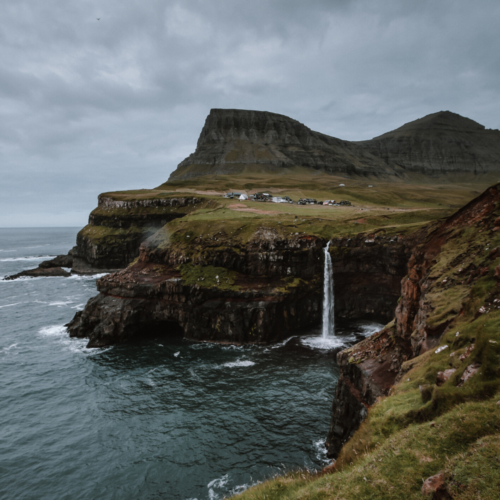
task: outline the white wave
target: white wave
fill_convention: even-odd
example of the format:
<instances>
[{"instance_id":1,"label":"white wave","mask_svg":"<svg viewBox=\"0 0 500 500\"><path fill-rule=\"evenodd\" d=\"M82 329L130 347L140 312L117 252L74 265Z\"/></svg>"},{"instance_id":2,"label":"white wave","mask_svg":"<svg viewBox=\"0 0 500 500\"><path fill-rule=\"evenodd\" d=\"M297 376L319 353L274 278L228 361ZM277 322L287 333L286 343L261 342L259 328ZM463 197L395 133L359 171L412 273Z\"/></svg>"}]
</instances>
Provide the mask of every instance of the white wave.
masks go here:
<instances>
[{"instance_id":1,"label":"white wave","mask_svg":"<svg viewBox=\"0 0 500 500\"><path fill-rule=\"evenodd\" d=\"M0 262L5 262L26 261L33 261L51 259L55 257L54 255L47 255L43 256L32 256L24 257L8 258L0 259Z\"/></svg>"},{"instance_id":2,"label":"white wave","mask_svg":"<svg viewBox=\"0 0 500 500\"><path fill-rule=\"evenodd\" d=\"M364 336L368 337L381 330L384 328L384 325L374 322L369 322L371 323L360 324L359 326Z\"/></svg>"},{"instance_id":3,"label":"white wave","mask_svg":"<svg viewBox=\"0 0 500 500\"><path fill-rule=\"evenodd\" d=\"M221 498L219 493L214 490L217 489L224 489L229 480L229 475L227 474L220 478L212 480L207 486L208 490L209 498L209 500L217 500Z\"/></svg>"},{"instance_id":4,"label":"white wave","mask_svg":"<svg viewBox=\"0 0 500 500\"><path fill-rule=\"evenodd\" d=\"M71 309L76 309L74 310L80 311L84 309L85 305L84 303L81 303L75 306L72 306Z\"/></svg>"},{"instance_id":5,"label":"white wave","mask_svg":"<svg viewBox=\"0 0 500 500\"><path fill-rule=\"evenodd\" d=\"M234 362L230 362L223 364L223 366L228 367L247 367L255 365L255 363L251 361L247 360L238 360Z\"/></svg>"},{"instance_id":6,"label":"white wave","mask_svg":"<svg viewBox=\"0 0 500 500\"><path fill-rule=\"evenodd\" d=\"M348 335L338 336L334 335L329 337L324 337L320 336L316 337L304 337L300 339L301 344L307 347L315 349L328 350L341 348L346 346L356 341L356 336L352 334Z\"/></svg>"},{"instance_id":7,"label":"white wave","mask_svg":"<svg viewBox=\"0 0 500 500\"><path fill-rule=\"evenodd\" d=\"M50 326L44 327L39 330L39 334L43 335L43 336L55 338L64 348L72 352L89 356L97 355L112 349L112 346L105 348L87 348L86 346L88 341L85 339L70 338L66 328L64 325L52 325Z\"/></svg>"},{"instance_id":8,"label":"white wave","mask_svg":"<svg viewBox=\"0 0 500 500\"><path fill-rule=\"evenodd\" d=\"M331 463L331 458L330 460L327 456L327 449L325 446L325 439L322 438L317 441L313 442L313 446L316 452L316 459L322 462L326 465Z\"/></svg>"},{"instance_id":9,"label":"white wave","mask_svg":"<svg viewBox=\"0 0 500 500\"><path fill-rule=\"evenodd\" d=\"M249 487L259 483L261 482L256 482L258 483L248 484L238 485L231 489L230 492L231 496L238 495L242 493L248 489Z\"/></svg>"},{"instance_id":10,"label":"white wave","mask_svg":"<svg viewBox=\"0 0 500 500\"><path fill-rule=\"evenodd\" d=\"M178 357L180 355L180 351L178 352L177 352L173 354L175 356L173 357Z\"/></svg>"},{"instance_id":11,"label":"white wave","mask_svg":"<svg viewBox=\"0 0 500 500\"><path fill-rule=\"evenodd\" d=\"M272 349L275 349L281 347L285 345L290 341L295 338L296 338L296 336L292 336L279 343L275 344L269 347Z\"/></svg>"},{"instance_id":12,"label":"white wave","mask_svg":"<svg viewBox=\"0 0 500 500\"><path fill-rule=\"evenodd\" d=\"M98 279L107 275L111 273L98 273L100 274L86 275L72 274L71 276L66 279L85 280L93 280Z\"/></svg>"},{"instance_id":13,"label":"white wave","mask_svg":"<svg viewBox=\"0 0 500 500\"><path fill-rule=\"evenodd\" d=\"M19 304L21 303L12 303L14 304L9 304L0 306L0 309L8 307L11 307Z\"/></svg>"},{"instance_id":14,"label":"white wave","mask_svg":"<svg viewBox=\"0 0 500 500\"><path fill-rule=\"evenodd\" d=\"M7 352L16 347L17 347L18 344L16 343L17 344L13 344L8 347L3 348L1 351L2 352Z\"/></svg>"},{"instance_id":15,"label":"white wave","mask_svg":"<svg viewBox=\"0 0 500 500\"><path fill-rule=\"evenodd\" d=\"M56 336L67 335L67 331L65 326L61 325L54 325L50 326L44 327L39 330L39 334L46 336Z\"/></svg>"},{"instance_id":16,"label":"white wave","mask_svg":"<svg viewBox=\"0 0 500 500\"><path fill-rule=\"evenodd\" d=\"M68 300L70 301L58 301L52 302L47 305L51 306L59 306L57 307L68 305L73 303L73 300Z\"/></svg>"}]
</instances>

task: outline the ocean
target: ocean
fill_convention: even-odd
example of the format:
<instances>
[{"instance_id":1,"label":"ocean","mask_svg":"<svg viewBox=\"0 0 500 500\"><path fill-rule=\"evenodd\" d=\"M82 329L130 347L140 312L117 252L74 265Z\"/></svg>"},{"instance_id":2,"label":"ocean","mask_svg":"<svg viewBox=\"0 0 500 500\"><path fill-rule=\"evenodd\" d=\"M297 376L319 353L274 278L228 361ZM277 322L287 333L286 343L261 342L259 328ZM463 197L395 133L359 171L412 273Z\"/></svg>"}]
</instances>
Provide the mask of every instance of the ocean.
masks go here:
<instances>
[{"instance_id":1,"label":"ocean","mask_svg":"<svg viewBox=\"0 0 500 500\"><path fill-rule=\"evenodd\" d=\"M380 324L362 321L339 324L334 339L322 339L320 325L271 346L228 346L189 342L179 337L160 337L142 342L99 349L86 349L86 340L70 339L64 327L96 292L96 276L72 276L68 278L28 278L0 283L0 499L48 499L117 499L219 500L272 476L297 468L320 469L329 463L324 448L338 373L335 353L381 328ZM35 266L54 255L66 253L74 245L78 228L40 228L32 229L0 229L0 278Z\"/></svg>"}]
</instances>

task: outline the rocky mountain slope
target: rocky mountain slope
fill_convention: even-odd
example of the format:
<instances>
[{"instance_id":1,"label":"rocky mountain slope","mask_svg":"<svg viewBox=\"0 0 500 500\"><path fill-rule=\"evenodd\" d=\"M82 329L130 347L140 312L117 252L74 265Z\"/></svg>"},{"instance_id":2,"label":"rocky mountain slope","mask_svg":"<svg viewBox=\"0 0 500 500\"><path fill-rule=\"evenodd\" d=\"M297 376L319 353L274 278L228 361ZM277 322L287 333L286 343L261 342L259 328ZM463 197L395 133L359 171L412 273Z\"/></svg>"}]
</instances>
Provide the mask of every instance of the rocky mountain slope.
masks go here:
<instances>
[{"instance_id":1,"label":"rocky mountain slope","mask_svg":"<svg viewBox=\"0 0 500 500\"><path fill-rule=\"evenodd\" d=\"M350 142L328 136L314 131L297 121L282 115L268 112L227 109L212 109L201 132L195 152L179 164L168 180L183 180L209 175L235 174L249 171L282 172L285 168L300 167L348 176L381 176L397 178L412 173L434 175L464 173L474 175L500 171L500 130L488 130L474 121L447 111L436 113L406 124L398 129L368 141Z\"/></svg>"}]
</instances>

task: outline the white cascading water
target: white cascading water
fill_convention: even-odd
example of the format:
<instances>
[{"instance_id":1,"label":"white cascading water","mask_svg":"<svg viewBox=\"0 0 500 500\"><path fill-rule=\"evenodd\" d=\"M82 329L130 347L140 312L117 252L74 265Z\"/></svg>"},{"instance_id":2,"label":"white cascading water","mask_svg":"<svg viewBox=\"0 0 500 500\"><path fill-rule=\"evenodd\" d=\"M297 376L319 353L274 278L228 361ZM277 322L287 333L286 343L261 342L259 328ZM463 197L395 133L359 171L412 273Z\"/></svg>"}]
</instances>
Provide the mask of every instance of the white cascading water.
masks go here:
<instances>
[{"instance_id":1,"label":"white cascading water","mask_svg":"<svg viewBox=\"0 0 500 500\"><path fill-rule=\"evenodd\" d=\"M334 318L334 303L333 280L332 260L329 251L330 242L329 241L324 250L325 257L324 262L324 289L323 312L323 321L322 334L323 338L333 335L335 331Z\"/></svg>"}]
</instances>

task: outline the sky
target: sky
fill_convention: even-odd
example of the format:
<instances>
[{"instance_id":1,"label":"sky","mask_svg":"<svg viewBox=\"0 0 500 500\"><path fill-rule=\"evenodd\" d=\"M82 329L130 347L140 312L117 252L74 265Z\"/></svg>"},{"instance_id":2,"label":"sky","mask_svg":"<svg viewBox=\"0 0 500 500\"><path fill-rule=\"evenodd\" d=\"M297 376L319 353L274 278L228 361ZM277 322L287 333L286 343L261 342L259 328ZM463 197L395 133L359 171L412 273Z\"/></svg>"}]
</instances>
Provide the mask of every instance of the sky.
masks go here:
<instances>
[{"instance_id":1,"label":"sky","mask_svg":"<svg viewBox=\"0 0 500 500\"><path fill-rule=\"evenodd\" d=\"M322 133L348 140L367 140L430 113L447 109L475 120L489 128L500 128L500 2L496 0L307 0L0 0L0 227L84 226L100 192L155 187L166 181L179 162L194 151L200 131L211 108L259 109L287 115Z\"/></svg>"}]
</instances>

